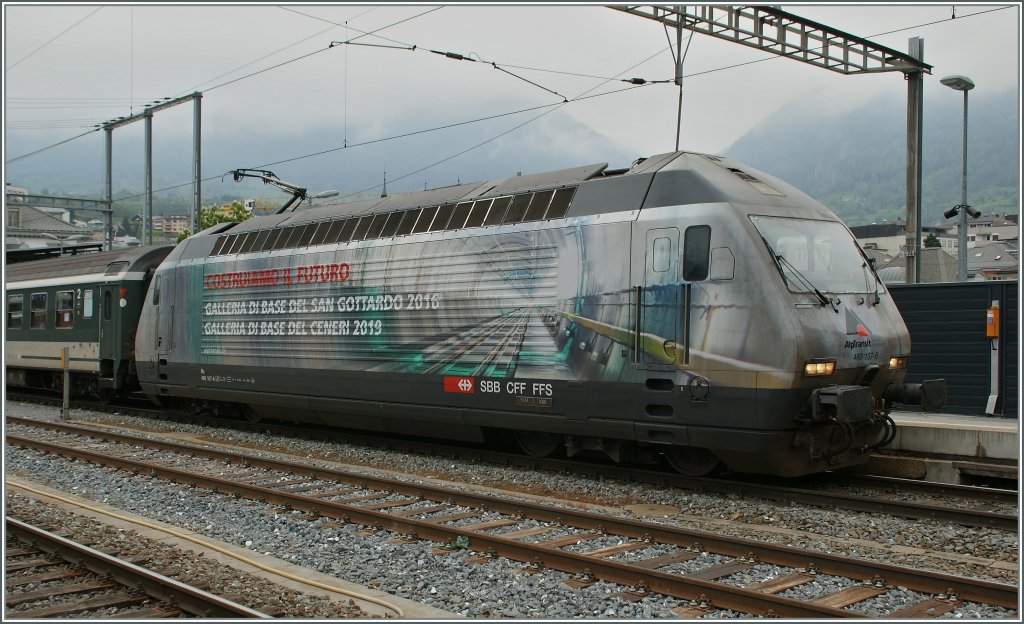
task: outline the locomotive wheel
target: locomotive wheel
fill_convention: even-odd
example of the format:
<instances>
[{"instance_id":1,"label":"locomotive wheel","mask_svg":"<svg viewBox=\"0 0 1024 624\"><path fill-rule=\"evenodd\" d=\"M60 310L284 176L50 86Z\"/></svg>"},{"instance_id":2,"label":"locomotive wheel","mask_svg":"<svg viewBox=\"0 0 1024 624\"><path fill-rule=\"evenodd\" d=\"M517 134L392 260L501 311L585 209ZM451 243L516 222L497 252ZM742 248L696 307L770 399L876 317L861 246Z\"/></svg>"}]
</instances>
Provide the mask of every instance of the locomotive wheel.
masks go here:
<instances>
[{"instance_id":1,"label":"locomotive wheel","mask_svg":"<svg viewBox=\"0 0 1024 624\"><path fill-rule=\"evenodd\" d=\"M720 469L722 465L720 460L709 450L702 448L682 446L684 447L672 447L663 453L666 461L675 471L685 476L696 477L706 476Z\"/></svg>"},{"instance_id":2,"label":"locomotive wheel","mask_svg":"<svg viewBox=\"0 0 1024 624\"><path fill-rule=\"evenodd\" d=\"M539 432L523 431L517 431L515 434L516 441L523 452L529 456L539 458L548 457L556 453L563 446L562 436L555 434Z\"/></svg>"}]
</instances>

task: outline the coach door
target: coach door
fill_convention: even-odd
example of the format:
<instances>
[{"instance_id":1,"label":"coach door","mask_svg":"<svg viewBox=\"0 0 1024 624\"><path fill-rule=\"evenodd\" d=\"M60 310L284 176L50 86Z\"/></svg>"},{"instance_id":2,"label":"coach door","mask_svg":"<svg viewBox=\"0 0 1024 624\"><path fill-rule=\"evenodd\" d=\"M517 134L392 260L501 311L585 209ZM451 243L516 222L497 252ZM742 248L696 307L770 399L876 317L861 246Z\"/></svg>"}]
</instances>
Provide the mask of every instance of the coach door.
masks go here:
<instances>
[{"instance_id":1,"label":"coach door","mask_svg":"<svg viewBox=\"0 0 1024 624\"><path fill-rule=\"evenodd\" d=\"M166 370L168 354L173 350L175 301L174 292L174 270L162 272L154 277L150 290L151 303L154 307L157 315L155 344L157 355L157 367L158 379L162 381L167 380L167 370Z\"/></svg>"},{"instance_id":2,"label":"coach door","mask_svg":"<svg viewBox=\"0 0 1024 624\"><path fill-rule=\"evenodd\" d=\"M637 362L647 366L670 365L675 363L679 328L680 288L680 275L679 230L675 228L660 228L646 231L643 284L638 295L639 300L640 356Z\"/></svg>"},{"instance_id":3,"label":"coach door","mask_svg":"<svg viewBox=\"0 0 1024 624\"><path fill-rule=\"evenodd\" d=\"M120 285L102 285L100 289L99 337L100 377L112 379L117 368L117 363L121 360L122 336L122 320L119 307L120 295Z\"/></svg>"}]
</instances>

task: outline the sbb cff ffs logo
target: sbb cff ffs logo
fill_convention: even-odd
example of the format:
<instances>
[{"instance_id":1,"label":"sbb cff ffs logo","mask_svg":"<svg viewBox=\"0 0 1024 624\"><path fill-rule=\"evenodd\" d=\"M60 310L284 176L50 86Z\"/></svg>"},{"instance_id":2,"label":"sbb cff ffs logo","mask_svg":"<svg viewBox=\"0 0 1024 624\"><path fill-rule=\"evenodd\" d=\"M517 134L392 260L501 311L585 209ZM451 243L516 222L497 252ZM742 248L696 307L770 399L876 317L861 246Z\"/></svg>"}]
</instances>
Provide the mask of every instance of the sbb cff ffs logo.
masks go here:
<instances>
[{"instance_id":1,"label":"sbb cff ffs logo","mask_svg":"<svg viewBox=\"0 0 1024 624\"><path fill-rule=\"evenodd\" d=\"M473 394L475 391L474 381L472 377L458 377L446 376L444 379L444 392L449 393Z\"/></svg>"}]
</instances>

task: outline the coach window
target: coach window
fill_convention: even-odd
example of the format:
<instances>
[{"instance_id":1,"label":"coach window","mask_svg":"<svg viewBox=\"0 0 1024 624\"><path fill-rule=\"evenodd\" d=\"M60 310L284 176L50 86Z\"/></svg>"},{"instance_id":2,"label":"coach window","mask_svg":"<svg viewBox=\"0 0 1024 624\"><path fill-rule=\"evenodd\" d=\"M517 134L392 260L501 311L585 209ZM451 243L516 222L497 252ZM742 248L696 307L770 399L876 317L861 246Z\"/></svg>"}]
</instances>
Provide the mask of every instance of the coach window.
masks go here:
<instances>
[{"instance_id":1,"label":"coach window","mask_svg":"<svg viewBox=\"0 0 1024 624\"><path fill-rule=\"evenodd\" d=\"M30 327L33 329L45 329L47 325L47 293L32 293L30 301Z\"/></svg>"},{"instance_id":2,"label":"coach window","mask_svg":"<svg viewBox=\"0 0 1024 624\"><path fill-rule=\"evenodd\" d=\"M23 325L23 295L20 294L16 295L9 295L7 299L7 329L21 329Z\"/></svg>"},{"instance_id":3,"label":"coach window","mask_svg":"<svg viewBox=\"0 0 1024 624\"><path fill-rule=\"evenodd\" d=\"M88 287L83 294L83 318L88 319L92 318L93 316L94 293L92 289Z\"/></svg>"},{"instance_id":4,"label":"coach window","mask_svg":"<svg viewBox=\"0 0 1024 624\"><path fill-rule=\"evenodd\" d=\"M701 281L708 277L710 262L710 242L711 228L707 226L693 226L686 229L684 239L683 279L690 282Z\"/></svg>"},{"instance_id":5,"label":"coach window","mask_svg":"<svg viewBox=\"0 0 1024 624\"><path fill-rule=\"evenodd\" d=\"M74 325L74 295L73 291L57 291L55 299L56 316L55 319L55 327L59 329L64 328L72 328Z\"/></svg>"}]
</instances>

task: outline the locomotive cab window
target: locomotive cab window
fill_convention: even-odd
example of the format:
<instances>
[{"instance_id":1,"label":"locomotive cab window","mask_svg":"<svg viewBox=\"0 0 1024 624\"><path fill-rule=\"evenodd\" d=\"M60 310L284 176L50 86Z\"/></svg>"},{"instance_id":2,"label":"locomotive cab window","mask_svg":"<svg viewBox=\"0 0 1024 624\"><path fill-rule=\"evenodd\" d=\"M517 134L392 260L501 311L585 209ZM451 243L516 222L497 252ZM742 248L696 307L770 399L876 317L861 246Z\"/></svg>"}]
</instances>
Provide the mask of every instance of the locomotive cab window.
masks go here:
<instances>
[{"instance_id":1,"label":"locomotive cab window","mask_svg":"<svg viewBox=\"0 0 1024 624\"><path fill-rule=\"evenodd\" d=\"M74 291L57 291L55 298L55 327L59 329L69 329L74 327Z\"/></svg>"},{"instance_id":2,"label":"locomotive cab window","mask_svg":"<svg viewBox=\"0 0 1024 624\"><path fill-rule=\"evenodd\" d=\"M30 329L45 329L47 325L47 303L48 297L47 293L32 293L30 297Z\"/></svg>"},{"instance_id":3,"label":"locomotive cab window","mask_svg":"<svg viewBox=\"0 0 1024 624\"><path fill-rule=\"evenodd\" d=\"M687 282L701 281L707 278L710 265L710 246L711 228L707 226L692 226L686 229L684 237L683 278Z\"/></svg>"},{"instance_id":4,"label":"locomotive cab window","mask_svg":"<svg viewBox=\"0 0 1024 624\"><path fill-rule=\"evenodd\" d=\"M790 291L797 293L813 293L816 288L819 292L840 293L859 293L872 292L875 286L864 266L866 262L853 236L841 222L779 217L751 216L750 219L759 232Z\"/></svg>"},{"instance_id":5,"label":"locomotive cab window","mask_svg":"<svg viewBox=\"0 0 1024 624\"><path fill-rule=\"evenodd\" d=\"M9 295L7 299L7 329L21 329L23 325L23 295L20 294L16 295Z\"/></svg>"}]
</instances>

